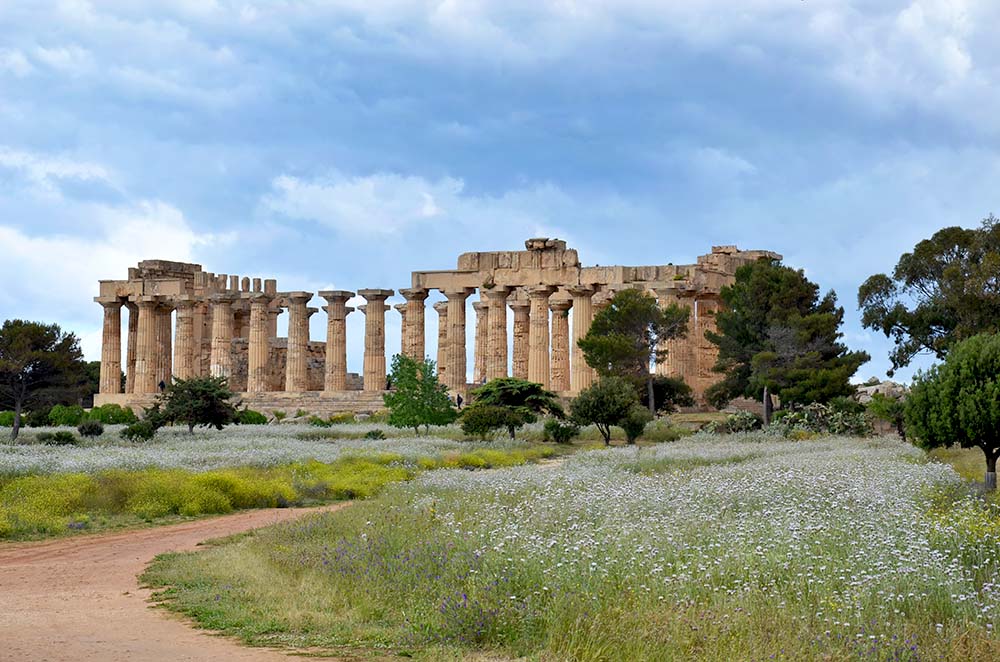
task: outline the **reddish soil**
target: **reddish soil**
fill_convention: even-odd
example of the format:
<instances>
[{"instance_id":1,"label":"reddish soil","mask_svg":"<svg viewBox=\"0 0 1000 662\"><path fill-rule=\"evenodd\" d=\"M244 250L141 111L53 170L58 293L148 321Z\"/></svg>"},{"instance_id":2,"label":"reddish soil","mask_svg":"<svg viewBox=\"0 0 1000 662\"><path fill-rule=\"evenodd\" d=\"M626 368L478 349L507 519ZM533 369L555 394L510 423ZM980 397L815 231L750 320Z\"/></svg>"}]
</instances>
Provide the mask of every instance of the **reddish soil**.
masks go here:
<instances>
[{"instance_id":1,"label":"reddish soil","mask_svg":"<svg viewBox=\"0 0 1000 662\"><path fill-rule=\"evenodd\" d=\"M167 552L191 550L207 539L230 535L346 505L340 504L320 508L255 510L167 526L30 543L0 544L0 660L33 661L37 660L166 661L220 660L253 661L288 660L287 656L278 651L243 647L233 640L194 629L182 619L149 605L150 591L139 587L137 577L156 555Z\"/></svg>"}]
</instances>

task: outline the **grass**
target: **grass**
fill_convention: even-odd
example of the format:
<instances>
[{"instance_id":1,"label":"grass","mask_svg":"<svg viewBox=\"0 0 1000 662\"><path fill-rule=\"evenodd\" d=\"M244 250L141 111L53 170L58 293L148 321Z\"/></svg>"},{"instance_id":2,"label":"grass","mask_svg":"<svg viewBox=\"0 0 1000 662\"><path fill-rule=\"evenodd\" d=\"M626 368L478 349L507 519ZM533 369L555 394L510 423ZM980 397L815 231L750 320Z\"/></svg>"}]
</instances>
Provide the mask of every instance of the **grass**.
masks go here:
<instances>
[{"instance_id":1,"label":"grass","mask_svg":"<svg viewBox=\"0 0 1000 662\"><path fill-rule=\"evenodd\" d=\"M696 436L676 443L575 453L553 468L521 466L494 472L433 471L342 511L265 529L199 552L160 557L143 577L168 607L255 645L277 645L370 655L376 651L427 660L489 657L540 660L959 660L1000 658L1000 643L992 631L1000 594L993 582L1000 567L1000 512L970 495L967 485L946 465L921 462L922 453L893 439L854 440L829 437L797 442L752 435Z\"/></svg>"},{"instance_id":2,"label":"grass","mask_svg":"<svg viewBox=\"0 0 1000 662\"><path fill-rule=\"evenodd\" d=\"M175 521L177 517L192 517L252 508L293 506L337 500L371 498L389 483L411 480L418 472L443 468L484 469L515 466L542 459L553 454L551 447L497 449L479 448L466 452L450 452L420 457L409 463L402 456L390 453L360 456L346 456L327 463L311 460L266 467L251 466L199 471L178 468L116 469L87 473L62 473L0 477L0 539L29 539L157 522Z\"/></svg>"},{"instance_id":3,"label":"grass","mask_svg":"<svg viewBox=\"0 0 1000 662\"><path fill-rule=\"evenodd\" d=\"M950 466L967 481L975 481L982 482L984 478L985 466L985 456L980 448L962 448L958 446L952 446L947 448L936 448L927 453L931 459L944 463Z\"/></svg>"}]
</instances>

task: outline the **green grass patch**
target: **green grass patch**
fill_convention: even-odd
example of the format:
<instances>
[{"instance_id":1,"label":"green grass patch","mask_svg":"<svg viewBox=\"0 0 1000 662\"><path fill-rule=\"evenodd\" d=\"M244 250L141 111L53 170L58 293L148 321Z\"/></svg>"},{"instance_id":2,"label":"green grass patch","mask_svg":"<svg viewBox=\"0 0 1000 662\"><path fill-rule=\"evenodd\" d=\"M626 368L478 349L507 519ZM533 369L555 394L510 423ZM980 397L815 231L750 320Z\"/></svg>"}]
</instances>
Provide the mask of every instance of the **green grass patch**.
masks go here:
<instances>
[{"instance_id":1,"label":"green grass patch","mask_svg":"<svg viewBox=\"0 0 1000 662\"><path fill-rule=\"evenodd\" d=\"M927 452L930 458L951 466L960 476L969 481L983 481L986 466L985 457L981 449L977 448L962 448L958 446L953 446L946 448L937 448Z\"/></svg>"}]
</instances>

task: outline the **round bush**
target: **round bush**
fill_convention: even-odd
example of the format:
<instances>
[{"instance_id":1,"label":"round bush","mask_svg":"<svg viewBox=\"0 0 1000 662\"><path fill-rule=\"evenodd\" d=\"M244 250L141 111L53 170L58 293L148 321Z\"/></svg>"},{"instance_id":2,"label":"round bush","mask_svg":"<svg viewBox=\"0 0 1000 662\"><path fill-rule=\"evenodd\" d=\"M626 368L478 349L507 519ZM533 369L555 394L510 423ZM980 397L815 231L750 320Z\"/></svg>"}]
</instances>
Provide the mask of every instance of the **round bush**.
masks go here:
<instances>
[{"instance_id":1,"label":"round bush","mask_svg":"<svg viewBox=\"0 0 1000 662\"><path fill-rule=\"evenodd\" d=\"M130 442L149 441L154 437L156 430L155 426L151 423L147 421L139 421L121 430L120 434L122 438Z\"/></svg>"},{"instance_id":2,"label":"round bush","mask_svg":"<svg viewBox=\"0 0 1000 662\"><path fill-rule=\"evenodd\" d=\"M566 422L551 418L545 421L543 428L544 439L547 441L552 441L559 444L569 444L580 433L580 427L570 422Z\"/></svg>"},{"instance_id":3,"label":"round bush","mask_svg":"<svg viewBox=\"0 0 1000 662\"><path fill-rule=\"evenodd\" d=\"M266 425L268 422L268 418L260 412L249 409L238 410L233 423L240 425Z\"/></svg>"},{"instance_id":4,"label":"round bush","mask_svg":"<svg viewBox=\"0 0 1000 662\"><path fill-rule=\"evenodd\" d=\"M67 431L59 431L52 433L41 433L36 437L40 442L51 445L72 445L76 444L77 440L76 436Z\"/></svg>"},{"instance_id":5,"label":"round bush","mask_svg":"<svg viewBox=\"0 0 1000 662\"><path fill-rule=\"evenodd\" d=\"M101 436L104 431L104 425L98 420L85 420L77 426L78 433L83 437L92 438Z\"/></svg>"}]
</instances>

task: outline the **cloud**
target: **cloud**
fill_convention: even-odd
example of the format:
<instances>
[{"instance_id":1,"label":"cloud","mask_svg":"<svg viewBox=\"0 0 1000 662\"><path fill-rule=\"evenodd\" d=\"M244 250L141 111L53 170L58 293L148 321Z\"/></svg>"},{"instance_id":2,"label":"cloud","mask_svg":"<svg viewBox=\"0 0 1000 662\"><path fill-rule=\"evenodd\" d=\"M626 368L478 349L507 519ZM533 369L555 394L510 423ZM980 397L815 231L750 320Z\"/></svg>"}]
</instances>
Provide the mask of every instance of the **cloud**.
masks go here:
<instances>
[{"instance_id":1,"label":"cloud","mask_svg":"<svg viewBox=\"0 0 1000 662\"><path fill-rule=\"evenodd\" d=\"M21 78L29 75L34 69L24 54L21 50L11 49L0 49L0 74L8 72L17 77Z\"/></svg>"},{"instance_id":2,"label":"cloud","mask_svg":"<svg viewBox=\"0 0 1000 662\"><path fill-rule=\"evenodd\" d=\"M33 184L45 190L53 191L60 180L98 181L114 186L112 175L106 167L97 163L78 160L65 155L49 155L15 149L0 144L0 167L17 171Z\"/></svg>"}]
</instances>

